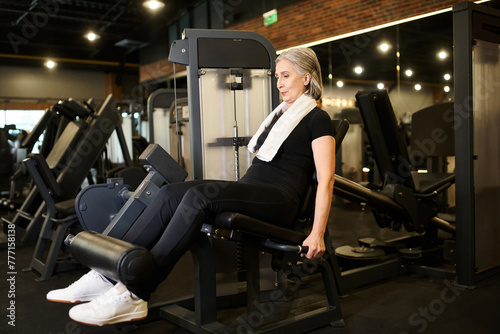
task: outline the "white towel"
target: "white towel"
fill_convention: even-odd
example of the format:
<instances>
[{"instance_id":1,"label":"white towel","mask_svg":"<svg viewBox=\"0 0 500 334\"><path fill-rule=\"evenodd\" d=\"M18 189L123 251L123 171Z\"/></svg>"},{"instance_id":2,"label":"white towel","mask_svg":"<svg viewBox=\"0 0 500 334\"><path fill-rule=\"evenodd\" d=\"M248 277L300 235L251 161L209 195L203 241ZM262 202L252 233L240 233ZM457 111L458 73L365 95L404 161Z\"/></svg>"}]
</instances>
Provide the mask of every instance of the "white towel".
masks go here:
<instances>
[{"instance_id":1,"label":"white towel","mask_svg":"<svg viewBox=\"0 0 500 334\"><path fill-rule=\"evenodd\" d=\"M268 136L258 151L257 158L266 162L270 162L273 158L284 141L293 130L298 123L313 109L316 107L316 101L309 96L310 95L303 94L290 106L278 120L272 128ZM270 113L263 122L255 134L251 139L248 145L248 150L253 153L256 151L255 146L259 137L266 128L272 121L275 115L282 111L286 104L284 101Z\"/></svg>"}]
</instances>

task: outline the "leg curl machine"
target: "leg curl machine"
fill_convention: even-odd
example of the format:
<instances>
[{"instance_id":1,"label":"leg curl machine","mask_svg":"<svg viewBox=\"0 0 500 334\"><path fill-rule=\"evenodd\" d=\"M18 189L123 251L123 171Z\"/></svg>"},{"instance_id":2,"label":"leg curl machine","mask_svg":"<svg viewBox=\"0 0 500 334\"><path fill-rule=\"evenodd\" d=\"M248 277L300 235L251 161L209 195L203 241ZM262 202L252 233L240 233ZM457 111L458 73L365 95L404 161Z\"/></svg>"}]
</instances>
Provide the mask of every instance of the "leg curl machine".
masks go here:
<instances>
[{"instance_id":1,"label":"leg curl machine","mask_svg":"<svg viewBox=\"0 0 500 334\"><path fill-rule=\"evenodd\" d=\"M213 221L208 221L203 225L198 242L193 247L191 251L194 260L195 278L194 297L179 303L163 306L160 310L160 316L194 332L205 333L222 333L233 332L237 329L217 321L217 309L221 302L216 293L216 276L214 256L209 237L232 240L242 244L246 252L246 288L247 320L245 324L239 323L240 329L264 333L281 333L285 331L293 333L300 333L327 325L340 326L344 325L337 293L336 279L339 275L332 245L329 235L325 235L327 250L324 257L314 262L300 257L300 253L307 251L300 246L307 235L305 231L313 223L316 181L312 175L305 200L299 211L295 224L295 229L287 229L235 212L224 212L217 215ZM116 239L124 232L136 217L128 219L125 215L130 213L129 208L136 206L131 202L140 202L142 197L148 197L143 191L139 196L132 195L129 200L130 205L122 209L102 234L91 231L85 231L67 239L73 256L83 264L98 271L115 280L125 283L138 283L155 269L150 253L145 249ZM251 320L257 313L263 317L260 310L262 303L281 302L286 295L286 284L270 293L267 301L261 300L259 265L259 252L272 253L272 266L275 271L280 272L282 284L286 282L285 277L298 279L320 272L326 292L326 305L307 313L263 324ZM338 148L348 128L348 121L336 119L333 123ZM164 161L159 159L147 166L153 179L157 173L155 169L158 165L165 166ZM150 145L150 150L168 160L173 159L156 145ZM176 174L179 167L172 164L169 173ZM101 195L97 198L93 195L94 201L98 202L105 196ZM140 185L139 189L149 187ZM271 296L280 296L279 300Z\"/></svg>"}]
</instances>

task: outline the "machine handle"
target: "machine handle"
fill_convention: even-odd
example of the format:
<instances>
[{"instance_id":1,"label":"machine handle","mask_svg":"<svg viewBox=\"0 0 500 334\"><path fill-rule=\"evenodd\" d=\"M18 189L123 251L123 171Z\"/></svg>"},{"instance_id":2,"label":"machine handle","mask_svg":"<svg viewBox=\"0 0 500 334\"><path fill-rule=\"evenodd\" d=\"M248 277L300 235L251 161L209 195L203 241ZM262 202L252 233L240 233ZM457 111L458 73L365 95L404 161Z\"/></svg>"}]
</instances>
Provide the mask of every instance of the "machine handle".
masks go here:
<instances>
[{"instance_id":1,"label":"machine handle","mask_svg":"<svg viewBox=\"0 0 500 334\"><path fill-rule=\"evenodd\" d=\"M290 252L306 254L308 251L308 246L294 245L289 245L275 242L268 239L267 238L264 242L263 240L263 246L276 250L286 252Z\"/></svg>"}]
</instances>

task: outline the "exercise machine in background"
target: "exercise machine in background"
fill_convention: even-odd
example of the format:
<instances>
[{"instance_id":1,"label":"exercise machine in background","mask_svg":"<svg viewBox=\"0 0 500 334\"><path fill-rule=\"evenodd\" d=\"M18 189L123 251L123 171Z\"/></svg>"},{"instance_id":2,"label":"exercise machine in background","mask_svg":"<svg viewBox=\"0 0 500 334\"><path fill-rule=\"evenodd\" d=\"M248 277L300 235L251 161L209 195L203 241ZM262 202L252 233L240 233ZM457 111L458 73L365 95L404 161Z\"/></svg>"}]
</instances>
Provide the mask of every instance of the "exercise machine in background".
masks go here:
<instances>
[{"instance_id":1,"label":"exercise machine in background","mask_svg":"<svg viewBox=\"0 0 500 334\"><path fill-rule=\"evenodd\" d=\"M76 265L66 249L65 256L60 257L60 251L64 249L62 241L69 230L74 231L81 230L75 211L75 196L87 180L91 184L95 182L102 183L98 175L96 181L90 171L95 167L101 171L97 173L120 176L135 187L140 183L146 174L142 169L131 166L132 162L126 144L116 103L110 94L97 113L71 99L59 103L53 108L66 115L76 115L66 125L46 158L41 154L30 154L23 162L22 168L32 176L33 187L21 206L12 217L4 217L4 227L15 225L19 245L36 243L32 260L28 269L37 271L41 275L37 280L49 279L54 273L73 269ZM111 135L116 132L125 160L125 167L114 168L111 164L101 160Z\"/></svg>"},{"instance_id":2,"label":"exercise machine in background","mask_svg":"<svg viewBox=\"0 0 500 334\"><path fill-rule=\"evenodd\" d=\"M361 92L357 98L377 164L382 183L368 188L337 175L334 193L338 196L371 206L380 227L394 229L403 228L409 233L397 240L375 240L371 238L361 239L359 245L337 249L338 258L359 258L358 265L342 273L343 292L390 277L410 272L451 279L459 286L472 289L477 281L497 273L500 269L498 238L500 231L496 223L500 196L498 149L499 137L496 127L499 122L497 85L498 79L498 36L494 31L500 27L500 12L496 9L463 1L453 6L454 50L460 57L454 57L455 79L455 98L451 104L437 105L430 110L421 110L422 114L432 111L434 117L427 117L425 127L418 128L421 114L415 113L413 121L417 128L412 130L412 151L428 151L426 173L417 174L412 165L414 157L409 156L404 143L397 133L392 108L384 92ZM447 169L447 160L451 153L455 158L454 170ZM429 143L423 150L416 141ZM455 192L450 192L451 187L455 187Z\"/></svg>"},{"instance_id":3,"label":"exercise machine in background","mask_svg":"<svg viewBox=\"0 0 500 334\"><path fill-rule=\"evenodd\" d=\"M413 168L415 157L411 157L405 140L402 136L387 91L383 90L357 92L356 97L379 176L375 178L381 183L357 183L337 175L334 190L335 195L354 202L366 204L372 211L379 228L388 228L395 231L403 229L407 232L395 240L379 240L368 237L359 240L359 246L345 245L337 248L336 253L343 267L341 290L343 295L355 288L409 272L413 272L453 279L456 275L453 260L453 256L456 246L454 240L456 228L453 221L445 221L439 214L441 195L455 183L454 173L428 171L421 174ZM439 138L453 137L452 127L448 127L448 132ZM434 146L450 144L441 140ZM428 156L436 154L439 150L433 150ZM434 124L440 128L442 124ZM439 231L446 232L443 236Z\"/></svg>"}]
</instances>

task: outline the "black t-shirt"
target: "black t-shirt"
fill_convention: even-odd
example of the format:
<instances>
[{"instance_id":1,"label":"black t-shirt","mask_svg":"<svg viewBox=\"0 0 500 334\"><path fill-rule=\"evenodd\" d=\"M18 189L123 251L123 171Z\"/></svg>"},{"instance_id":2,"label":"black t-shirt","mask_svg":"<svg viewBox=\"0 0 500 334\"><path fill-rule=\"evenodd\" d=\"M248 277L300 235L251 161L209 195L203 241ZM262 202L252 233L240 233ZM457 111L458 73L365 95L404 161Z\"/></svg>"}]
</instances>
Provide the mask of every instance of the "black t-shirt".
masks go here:
<instances>
[{"instance_id":1,"label":"black t-shirt","mask_svg":"<svg viewBox=\"0 0 500 334\"><path fill-rule=\"evenodd\" d=\"M253 159L252 164L240 181L241 182L252 184L273 184L279 187L286 196L299 203L302 199L309 177L313 172L315 167L311 142L315 139L327 135L333 136L330 117L326 112L318 108L315 108L304 117L290 134L279 149L272 161L268 162L262 161L256 157Z\"/></svg>"}]
</instances>

